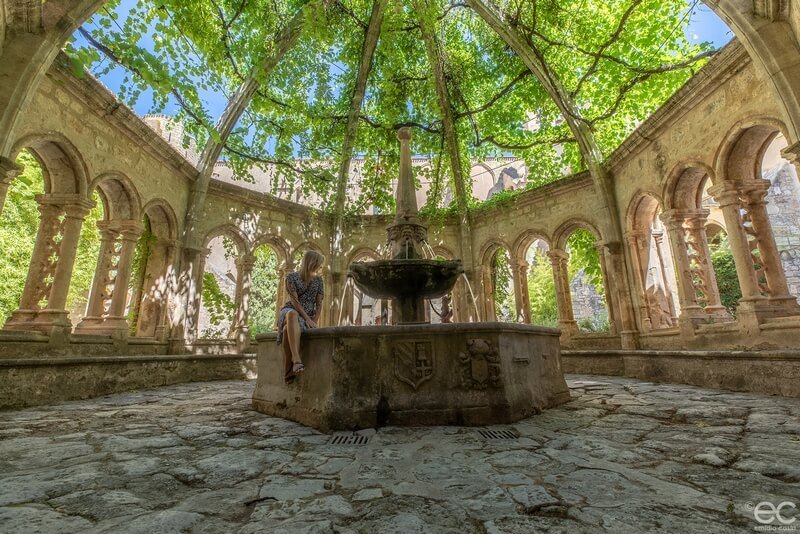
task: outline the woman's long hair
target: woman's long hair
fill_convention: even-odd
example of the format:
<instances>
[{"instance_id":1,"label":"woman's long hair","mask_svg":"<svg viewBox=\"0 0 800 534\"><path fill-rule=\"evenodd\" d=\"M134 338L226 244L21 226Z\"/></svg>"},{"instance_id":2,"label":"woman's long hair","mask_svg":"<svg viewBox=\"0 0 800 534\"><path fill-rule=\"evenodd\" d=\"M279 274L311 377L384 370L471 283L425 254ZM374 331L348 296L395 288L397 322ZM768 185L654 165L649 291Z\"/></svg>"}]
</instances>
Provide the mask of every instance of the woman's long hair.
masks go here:
<instances>
[{"instance_id":1,"label":"woman's long hair","mask_svg":"<svg viewBox=\"0 0 800 534\"><path fill-rule=\"evenodd\" d=\"M324 256L318 252L311 250L305 253L302 259L299 272L304 284L308 284L314 274L322 265L324 261Z\"/></svg>"}]
</instances>

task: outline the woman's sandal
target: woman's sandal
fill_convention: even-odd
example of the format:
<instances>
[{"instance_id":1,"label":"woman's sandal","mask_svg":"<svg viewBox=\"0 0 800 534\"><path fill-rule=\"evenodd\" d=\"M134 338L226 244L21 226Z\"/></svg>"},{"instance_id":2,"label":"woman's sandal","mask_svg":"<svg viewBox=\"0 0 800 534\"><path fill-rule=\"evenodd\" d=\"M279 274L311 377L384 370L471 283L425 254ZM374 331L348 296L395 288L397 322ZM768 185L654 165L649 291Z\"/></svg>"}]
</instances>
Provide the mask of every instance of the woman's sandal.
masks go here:
<instances>
[{"instance_id":1,"label":"woman's sandal","mask_svg":"<svg viewBox=\"0 0 800 534\"><path fill-rule=\"evenodd\" d=\"M292 372L293 375L297 375L301 373L305 370L304 364L297 362L296 361L293 365Z\"/></svg>"}]
</instances>

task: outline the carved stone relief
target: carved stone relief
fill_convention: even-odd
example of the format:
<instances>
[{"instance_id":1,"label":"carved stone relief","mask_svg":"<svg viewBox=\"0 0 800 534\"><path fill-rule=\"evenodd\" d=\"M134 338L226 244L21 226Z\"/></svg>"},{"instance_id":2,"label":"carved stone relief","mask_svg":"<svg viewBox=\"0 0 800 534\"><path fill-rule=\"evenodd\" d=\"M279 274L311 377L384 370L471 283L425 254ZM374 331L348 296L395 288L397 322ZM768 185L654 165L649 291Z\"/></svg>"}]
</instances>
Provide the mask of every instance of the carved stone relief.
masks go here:
<instances>
[{"instance_id":1,"label":"carved stone relief","mask_svg":"<svg viewBox=\"0 0 800 534\"><path fill-rule=\"evenodd\" d=\"M483 390L491 388L497 388L501 386L501 373L499 352L490 340L482 339L472 339L467 342L467 351L459 353L461 381L461 388Z\"/></svg>"},{"instance_id":2,"label":"carved stone relief","mask_svg":"<svg viewBox=\"0 0 800 534\"><path fill-rule=\"evenodd\" d=\"M397 379L407 384L416 390L425 382L432 378L434 370L434 357L432 349L432 343L429 341L400 341L395 343L393 348L394 364L394 374Z\"/></svg>"}]
</instances>

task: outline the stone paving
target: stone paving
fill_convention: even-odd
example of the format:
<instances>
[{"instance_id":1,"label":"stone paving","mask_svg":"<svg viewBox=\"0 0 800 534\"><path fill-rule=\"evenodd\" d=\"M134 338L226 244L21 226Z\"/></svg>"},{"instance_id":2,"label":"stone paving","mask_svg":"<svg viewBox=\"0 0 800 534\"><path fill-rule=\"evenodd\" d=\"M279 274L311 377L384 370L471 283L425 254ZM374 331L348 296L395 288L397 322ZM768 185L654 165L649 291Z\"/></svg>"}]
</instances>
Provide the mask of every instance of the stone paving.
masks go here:
<instances>
[{"instance_id":1,"label":"stone paving","mask_svg":"<svg viewBox=\"0 0 800 534\"><path fill-rule=\"evenodd\" d=\"M538 532L754 532L758 526L751 508L762 502L800 504L800 401L614 378L569 376L572 402L514 425L494 428L517 431L517 440L486 439L474 428L387 428L363 433L370 441L363 445L330 445L331 436L250 410L251 382L227 382L189 384L0 414L0 532L223 532L397 532L521 533ZM788 504L780 509L786 524L800 514ZM773 525L800 532L800 519L787 526L773 519Z\"/></svg>"}]
</instances>

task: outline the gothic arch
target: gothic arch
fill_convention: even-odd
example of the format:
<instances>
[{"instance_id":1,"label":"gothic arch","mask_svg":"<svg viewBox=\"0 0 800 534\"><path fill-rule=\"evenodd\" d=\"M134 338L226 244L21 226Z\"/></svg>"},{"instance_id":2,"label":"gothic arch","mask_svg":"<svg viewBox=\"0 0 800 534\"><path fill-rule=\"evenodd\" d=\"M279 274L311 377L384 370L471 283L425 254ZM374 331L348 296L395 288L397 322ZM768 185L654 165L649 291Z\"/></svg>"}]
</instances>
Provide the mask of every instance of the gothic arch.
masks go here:
<instances>
[{"instance_id":1,"label":"gothic arch","mask_svg":"<svg viewBox=\"0 0 800 534\"><path fill-rule=\"evenodd\" d=\"M484 244L479 255L481 265L489 265L495 253L500 249L504 249L510 253L511 253L512 249L504 240L495 238Z\"/></svg>"},{"instance_id":2,"label":"gothic arch","mask_svg":"<svg viewBox=\"0 0 800 534\"><path fill-rule=\"evenodd\" d=\"M46 194L77 194L83 197L88 196L89 171L84 159L76 147L63 135L53 132L30 135L18 140L12 151L13 159L24 149L28 149L39 163L42 169Z\"/></svg>"},{"instance_id":3,"label":"gothic arch","mask_svg":"<svg viewBox=\"0 0 800 534\"><path fill-rule=\"evenodd\" d=\"M148 217L150 224L152 233L159 238L173 240L177 239L178 231L178 221L173 209L167 201L161 198L150 200L142 209L142 213Z\"/></svg>"},{"instance_id":4,"label":"gothic arch","mask_svg":"<svg viewBox=\"0 0 800 534\"><path fill-rule=\"evenodd\" d=\"M703 186L708 179L713 183L717 176L712 167L705 163L698 161L680 162L670 173L664 195L664 210L675 209L699 209L702 204Z\"/></svg>"},{"instance_id":5,"label":"gothic arch","mask_svg":"<svg viewBox=\"0 0 800 534\"><path fill-rule=\"evenodd\" d=\"M768 117L746 119L736 124L725 137L717 153L714 168L720 180L736 183L744 183L761 178L761 164L764 154L775 137L782 133L789 139L788 133L784 123L776 119Z\"/></svg>"},{"instance_id":6,"label":"gothic arch","mask_svg":"<svg viewBox=\"0 0 800 534\"><path fill-rule=\"evenodd\" d=\"M315 243L310 241L306 241L301 243L294 248L292 252L292 257L296 256L301 252L311 250L318 252L324 255L323 249Z\"/></svg>"},{"instance_id":7,"label":"gothic arch","mask_svg":"<svg viewBox=\"0 0 800 534\"><path fill-rule=\"evenodd\" d=\"M289 262L289 254L290 246L282 237L275 235L261 237L253 243L252 250L255 251L260 247L265 245L270 247L277 255L280 261L279 268L285 268Z\"/></svg>"},{"instance_id":8,"label":"gothic arch","mask_svg":"<svg viewBox=\"0 0 800 534\"><path fill-rule=\"evenodd\" d=\"M346 264L349 265L353 263L363 259L367 259L371 261L376 261L381 259L379 254L373 249L369 247L360 247L355 250L349 257Z\"/></svg>"},{"instance_id":9,"label":"gothic arch","mask_svg":"<svg viewBox=\"0 0 800 534\"><path fill-rule=\"evenodd\" d=\"M511 250L512 258L518 261L524 261L529 248L536 240L543 241L550 249L551 245L550 240L544 232L539 230L531 229L529 230L525 230L515 241Z\"/></svg>"},{"instance_id":10,"label":"gothic arch","mask_svg":"<svg viewBox=\"0 0 800 534\"><path fill-rule=\"evenodd\" d=\"M131 220L138 221L141 217L141 204L139 195L133 183L128 177L118 173L109 173L100 176L93 181L89 189L90 193L97 190L103 205L106 220Z\"/></svg>"},{"instance_id":11,"label":"gothic arch","mask_svg":"<svg viewBox=\"0 0 800 534\"><path fill-rule=\"evenodd\" d=\"M241 231L235 225L226 224L213 229L207 233L203 240L203 246L207 248L210 242L217 237L228 237L234 242L237 248L237 252L239 256L249 253L250 251L247 245L247 240Z\"/></svg>"},{"instance_id":12,"label":"gothic arch","mask_svg":"<svg viewBox=\"0 0 800 534\"><path fill-rule=\"evenodd\" d=\"M440 256L446 259L451 260L455 258L455 256L452 251L442 246L435 246L431 248L436 256Z\"/></svg>"},{"instance_id":13,"label":"gothic arch","mask_svg":"<svg viewBox=\"0 0 800 534\"><path fill-rule=\"evenodd\" d=\"M603 238L603 234L599 231L595 225L582 218L572 218L560 225L554 234L553 243L556 249L562 250L566 250L567 242L572 233L579 229L584 229L592 233L596 238L598 242L601 242Z\"/></svg>"}]
</instances>

